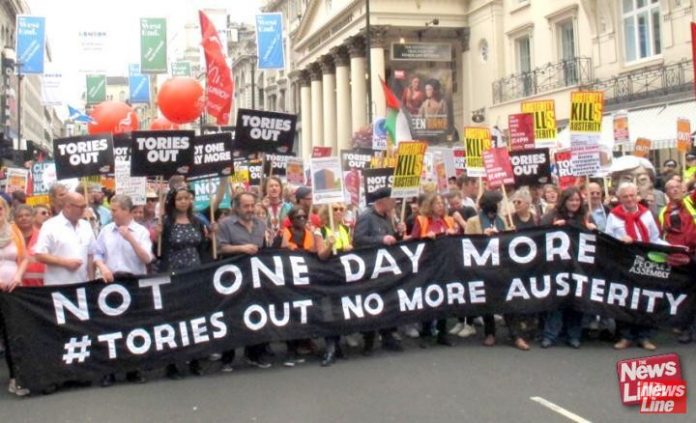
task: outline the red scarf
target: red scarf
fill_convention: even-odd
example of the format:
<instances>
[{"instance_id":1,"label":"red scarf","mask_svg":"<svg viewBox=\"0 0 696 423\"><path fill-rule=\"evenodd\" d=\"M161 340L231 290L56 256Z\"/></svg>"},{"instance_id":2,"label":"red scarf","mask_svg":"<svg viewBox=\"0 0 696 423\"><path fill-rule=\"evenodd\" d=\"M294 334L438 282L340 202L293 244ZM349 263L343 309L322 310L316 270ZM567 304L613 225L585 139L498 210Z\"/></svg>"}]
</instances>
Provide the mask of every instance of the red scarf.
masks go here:
<instances>
[{"instance_id":1,"label":"red scarf","mask_svg":"<svg viewBox=\"0 0 696 423\"><path fill-rule=\"evenodd\" d=\"M649 213L648 209L640 204L637 204L638 208L637 211L631 213L625 210L623 206L619 205L610 212L625 222L625 228L628 236L630 236L633 240L648 243L650 240L648 230L644 223L640 218L645 212ZM640 232L640 236L637 235L636 230L636 226Z\"/></svg>"}]
</instances>

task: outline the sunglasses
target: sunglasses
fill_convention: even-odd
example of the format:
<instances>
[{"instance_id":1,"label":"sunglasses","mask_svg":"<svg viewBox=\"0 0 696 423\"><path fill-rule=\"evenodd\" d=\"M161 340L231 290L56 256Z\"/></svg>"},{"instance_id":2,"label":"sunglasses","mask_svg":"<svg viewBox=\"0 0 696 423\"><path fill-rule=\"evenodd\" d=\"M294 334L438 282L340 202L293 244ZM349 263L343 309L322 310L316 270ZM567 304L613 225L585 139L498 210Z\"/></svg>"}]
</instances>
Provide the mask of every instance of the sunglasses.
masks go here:
<instances>
[{"instance_id":1,"label":"sunglasses","mask_svg":"<svg viewBox=\"0 0 696 423\"><path fill-rule=\"evenodd\" d=\"M336 211L345 211L345 208L343 207L334 207L333 210Z\"/></svg>"}]
</instances>

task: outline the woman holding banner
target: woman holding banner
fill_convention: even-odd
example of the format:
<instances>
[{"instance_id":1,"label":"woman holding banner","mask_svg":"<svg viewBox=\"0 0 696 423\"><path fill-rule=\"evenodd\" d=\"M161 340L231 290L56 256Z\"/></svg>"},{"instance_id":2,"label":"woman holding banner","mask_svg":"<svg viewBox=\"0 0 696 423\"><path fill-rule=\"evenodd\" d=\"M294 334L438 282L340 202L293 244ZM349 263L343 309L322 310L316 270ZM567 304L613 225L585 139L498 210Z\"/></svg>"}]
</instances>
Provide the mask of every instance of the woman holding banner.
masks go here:
<instances>
[{"instance_id":1,"label":"woman holding banner","mask_svg":"<svg viewBox=\"0 0 696 423\"><path fill-rule=\"evenodd\" d=\"M431 194L422 200L419 213L415 216L413 228L410 236L414 239L434 239L441 236L454 235L459 234L459 228L454 219L446 214L446 210L444 198L438 194ZM437 344L448 346L454 345L448 335L446 326L447 324L447 319L439 319L436 324L437 336L436 340ZM432 321L422 322L422 328L420 336L424 339L432 335ZM420 346L425 347L426 345L424 340Z\"/></svg>"},{"instance_id":2,"label":"woman holding banner","mask_svg":"<svg viewBox=\"0 0 696 423\"><path fill-rule=\"evenodd\" d=\"M498 214L498 210L499 204L502 200L502 194L497 191L485 191L479 200L479 213L467 221L465 234L481 234L489 236L493 236L510 229L505 222ZM520 336L519 321L519 316L514 314L506 314L504 317L511 337L514 341L514 346L519 349L525 351L529 350L529 346L525 340ZM483 344L490 347L495 345L496 341L495 335L496 329L495 320L493 315L489 314L483 316L484 324L484 332L485 338Z\"/></svg>"},{"instance_id":3,"label":"woman holding banner","mask_svg":"<svg viewBox=\"0 0 696 423\"><path fill-rule=\"evenodd\" d=\"M14 214L14 225L22 235L25 243L29 260L27 267L22 280L22 286L43 286L43 277L45 270L45 265L35 260L31 251L38 238L40 227L35 226L35 218L39 213L43 212L47 213L47 209L38 208L34 209L29 205L21 204L16 207Z\"/></svg>"},{"instance_id":4,"label":"woman holding banner","mask_svg":"<svg viewBox=\"0 0 696 423\"><path fill-rule=\"evenodd\" d=\"M18 228L9 222L10 209L8 204L4 198L0 198L0 290L6 292L10 292L20 285L29 260L26 251L24 239ZM7 329L3 325L1 334L5 347L5 357L9 371L9 384L8 391L18 396L24 396L29 394L28 390L17 385L14 376L14 365L12 353L8 339ZM0 320L4 320L1 315Z\"/></svg>"},{"instance_id":5,"label":"woman holding banner","mask_svg":"<svg viewBox=\"0 0 696 423\"><path fill-rule=\"evenodd\" d=\"M563 191L554 209L544 215L541 220L541 225L568 226L588 230L595 230L596 227L587 213L587 209L580 191L577 187L570 187ZM567 334L567 344L574 349L580 349L581 343L583 313L568 308L552 311L546 314L541 347L548 348L556 342L564 326Z\"/></svg>"},{"instance_id":6,"label":"woman holding banner","mask_svg":"<svg viewBox=\"0 0 696 423\"><path fill-rule=\"evenodd\" d=\"M344 224L344 213L347 207L342 203L332 203L334 204L322 206L319 210L319 215L322 225L319 231L324 242L331 247L334 254L353 250L351 235L349 227ZM344 354L340 346L340 337L339 335L325 337L326 350L321 362L321 367L326 367L331 365L335 362L336 358L343 358ZM333 213L333 218L334 228L332 229L329 213Z\"/></svg>"},{"instance_id":7,"label":"woman holding banner","mask_svg":"<svg viewBox=\"0 0 696 423\"><path fill-rule=\"evenodd\" d=\"M281 248L293 251L303 251L317 254L321 260L329 257L331 253L334 241L333 235L328 237L328 242L325 244L320 233L313 233L307 228L308 215L304 208L297 206L293 206L288 213L291 226L283 229L282 234ZM303 340L286 341L287 349L287 355L284 364L287 367L292 367L305 361L298 356L298 348Z\"/></svg>"},{"instance_id":8,"label":"woman holding banner","mask_svg":"<svg viewBox=\"0 0 696 423\"><path fill-rule=\"evenodd\" d=\"M166 198L164 208L165 215L161 227L161 233L162 253L159 272L169 272L199 266L209 260L207 237L208 233L203 222L194 216L193 205L193 194L186 186L180 186L171 189ZM172 379L180 379L181 375L175 363L167 366L167 376ZM200 373L199 365L197 360L191 360L190 365L191 373Z\"/></svg>"}]
</instances>

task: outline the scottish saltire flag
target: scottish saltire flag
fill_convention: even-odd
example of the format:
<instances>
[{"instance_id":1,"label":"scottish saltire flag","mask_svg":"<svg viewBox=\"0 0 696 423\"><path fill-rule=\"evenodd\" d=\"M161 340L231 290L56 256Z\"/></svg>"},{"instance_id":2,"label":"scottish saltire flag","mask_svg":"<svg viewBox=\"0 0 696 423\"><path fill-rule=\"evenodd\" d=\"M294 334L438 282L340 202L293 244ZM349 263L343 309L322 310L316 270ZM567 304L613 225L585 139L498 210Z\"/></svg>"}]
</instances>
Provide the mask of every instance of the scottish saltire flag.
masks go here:
<instances>
[{"instance_id":1,"label":"scottish saltire flag","mask_svg":"<svg viewBox=\"0 0 696 423\"><path fill-rule=\"evenodd\" d=\"M76 122L87 123L95 123L95 122L92 118L69 105L67 105L69 112L69 116L68 118Z\"/></svg>"}]
</instances>

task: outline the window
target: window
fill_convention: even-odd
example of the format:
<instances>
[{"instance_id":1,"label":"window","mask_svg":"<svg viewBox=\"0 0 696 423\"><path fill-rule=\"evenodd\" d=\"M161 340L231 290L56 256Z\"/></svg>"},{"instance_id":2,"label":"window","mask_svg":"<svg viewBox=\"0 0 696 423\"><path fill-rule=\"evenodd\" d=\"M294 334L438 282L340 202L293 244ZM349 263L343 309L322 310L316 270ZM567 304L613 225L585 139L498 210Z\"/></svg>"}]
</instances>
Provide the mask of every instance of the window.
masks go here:
<instances>
[{"instance_id":1,"label":"window","mask_svg":"<svg viewBox=\"0 0 696 423\"><path fill-rule=\"evenodd\" d=\"M622 0L622 12L624 36L625 60L629 62L652 57L661 54L660 11L659 0Z\"/></svg>"},{"instance_id":2,"label":"window","mask_svg":"<svg viewBox=\"0 0 696 423\"><path fill-rule=\"evenodd\" d=\"M531 57L531 44L529 35L515 39L515 48L518 74L519 72L521 79L522 96L528 96L532 94L533 76L531 72L531 66L532 62Z\"/></svg>"},{"instance_id":3,"label":"window","mask_svg":"<svg viewBox=\"0 0 696 423\"><path fill-rule=\"evenodd\" d=\"M574 24L573 19L568 19L558 24L557 26L559 57L563 66L563 71L564 85L567 86L573 85L577 83L576 48Z\"/></svg>"}]
</instances>

